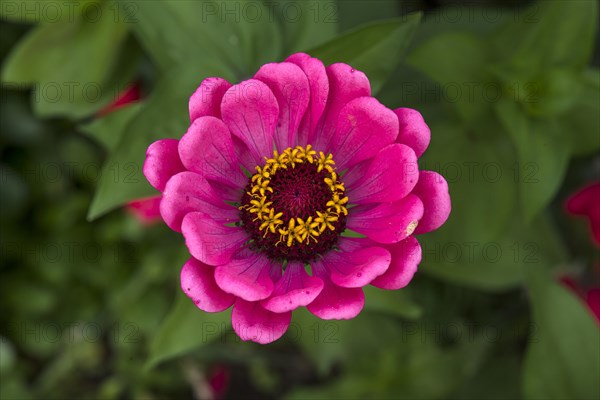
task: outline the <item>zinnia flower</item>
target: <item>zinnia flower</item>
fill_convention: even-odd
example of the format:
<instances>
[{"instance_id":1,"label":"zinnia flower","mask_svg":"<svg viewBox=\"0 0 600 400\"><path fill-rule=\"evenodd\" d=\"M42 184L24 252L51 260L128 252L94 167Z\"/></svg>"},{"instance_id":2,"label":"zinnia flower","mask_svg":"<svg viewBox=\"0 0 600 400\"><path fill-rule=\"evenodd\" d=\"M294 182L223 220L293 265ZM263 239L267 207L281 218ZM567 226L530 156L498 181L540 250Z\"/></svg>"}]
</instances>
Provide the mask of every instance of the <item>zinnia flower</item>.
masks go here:
<instances>
[{"instance_id":1,"label":"zinnia flower","mask_svg":"<svg viewBox=\"0 0 600 400\"><path fill-rule=\"evenodd\" d=\"M583 216L588 219L593 241L597 246L600 246L600 182L594 182L573 194L566 202L566 209L570 214Z\"/></svg>"},{"instance_id":2,"label":"zinnia flower","mask_svg":"<svg viewBox=\"0 0 600 400\"><path fill-rule=\"evenodd\" d=\"M450 205L447 183L438 173L418 170L417 159L429 145L430 131L418 111L402 108L392 111L373 98L367 76L347 64L339 63L325 67L320 60L301 53L290 56L285 62L266 64L250 79L234 85L220 78L207 78L190 98L189 107L191 124L181 140L167 139L149 145L143 171L149 182L162 193L160 212L167 225L184 236L191 257L181 270L181 288L201 310L218 313L233 305L232 326L242 339L266 344L280 338L288 328L293 310L302 305L321 319L351 319L359 314L364 304L363 286L370 284L383 289L400 289L409 283L421 259L421 248L413 235L437 229L449 217Z\"/></svg>"}]
</instances>

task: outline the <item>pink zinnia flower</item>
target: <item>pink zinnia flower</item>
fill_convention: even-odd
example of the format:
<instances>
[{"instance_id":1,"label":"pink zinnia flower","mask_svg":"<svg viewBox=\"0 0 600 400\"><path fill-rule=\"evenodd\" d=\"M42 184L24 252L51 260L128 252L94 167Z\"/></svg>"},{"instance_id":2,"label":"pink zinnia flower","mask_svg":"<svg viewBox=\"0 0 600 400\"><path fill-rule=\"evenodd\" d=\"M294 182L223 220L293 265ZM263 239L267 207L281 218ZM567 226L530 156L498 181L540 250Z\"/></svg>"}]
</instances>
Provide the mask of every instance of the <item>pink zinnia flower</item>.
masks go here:
<instances>
[{"instance_id":1,"label":"pink zinnia flower","mask_svg":"<svg viewBox=\"0 0 600 400\"><path fill-rule=\"evenodd\" d=\"M595 182L581 189L572 195L566 202L566 209L570 214L583 216L588 219L593 241L598 246L600 246L600 182Z\"/></svg>"},{"instance_id":2,"label":"pink zinnia flower","mask_svg":"<svg viewBox=\"0 0 600 400\"><path fill-rule=\"evenodd\" d=\"M444 223L451 211L447 182L436 172L418 170L417 160L429 145L430 131L418 111L402 108L392 111L371 96L370 84L365 74L341 63L325 67L321 61L306 54L293 54L284 62L263 65L253 78L234 85L220 78L206 78L189 100L191 125L181 140L167 139L156 141L148 149L143 171L150 183L164 194L159 208L166 224L183 235L192 256L181 271L181 288L201 310L218 313L233 305L232 324L235 331L243 340L268 343L280 338L288 328L293 310L302 305L322 319L350 319L358 315L364 306L363 286L370 284L383 289L398 289L406 286L414 274L421 259L421 248L413 235L435 230ZM342 235L350 230L365 236L360 238Z\"/></svg>"}]
</instances>

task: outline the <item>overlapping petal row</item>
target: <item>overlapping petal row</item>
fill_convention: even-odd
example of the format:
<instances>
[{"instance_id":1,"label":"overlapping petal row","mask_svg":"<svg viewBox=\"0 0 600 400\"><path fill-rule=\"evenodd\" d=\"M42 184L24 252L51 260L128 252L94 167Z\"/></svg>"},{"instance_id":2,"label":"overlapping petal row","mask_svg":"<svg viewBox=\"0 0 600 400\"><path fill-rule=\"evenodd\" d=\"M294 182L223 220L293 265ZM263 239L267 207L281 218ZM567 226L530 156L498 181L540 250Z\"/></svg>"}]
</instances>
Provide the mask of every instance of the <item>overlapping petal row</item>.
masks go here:
<instances>
[{"instance_id":1,"label":"overlapping petal row","mask_svg":"<svg viewBox=\"0 0 600 400\"><path fill-rule=\"evenodd\" d=\"M280 63L266 64L250 79L234 85L220 78L206 78L189 100L190 126L181 139L166 139L155 142L148 148L144 171L149 182L162 193L160 210L165 223L172 229L183 234L191 257L181 270L181 288L200 309L209 312L221 312L233 305L232 326L241 339L267 344L281 337L289 326L292 310L303 306L322 319L350 319L358 315L364 306L363 286L370 284L383 289L400 289L409 283L421 259L421 249L414 235L435 230L444 223L451 211L447 184L443 177L433 171L419 171L417 161L429 145L430 131L418 111L404 108L390 110L372 97L369 82L365 74L343 63L324 66L321 61L299 52ZM358 233L361 237L347 237L346 232Z\"/></svg>"}]
</instances>

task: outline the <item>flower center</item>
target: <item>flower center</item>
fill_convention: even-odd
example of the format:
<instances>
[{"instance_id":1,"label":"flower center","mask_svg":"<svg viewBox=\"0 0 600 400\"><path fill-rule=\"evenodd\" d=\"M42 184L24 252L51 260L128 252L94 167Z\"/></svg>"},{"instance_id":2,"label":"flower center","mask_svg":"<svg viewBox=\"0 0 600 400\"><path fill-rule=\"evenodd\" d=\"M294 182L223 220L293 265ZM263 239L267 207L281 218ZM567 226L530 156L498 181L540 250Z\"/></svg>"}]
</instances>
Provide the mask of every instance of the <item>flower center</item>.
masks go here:
<instances>
[{"instance_id":1,"label":"flower center","mask_svg":"<svg viewBox=\"0 0 600 400\"><path fill-rule=\"evenodd\" d=\"M303 147L288 148L280 154L275 150L272 158L268 158L262 167L258 166L245 189L239 207L241 224L251 237L251 247L257 251L265 253L268 258L279 260L295 260L307 262L333 248L345 226L346 217L348 213L346 206L348 199L345 195L344 185L338 179L332 154L318 153L309 146Z\"/></svg>"}]
</instances>

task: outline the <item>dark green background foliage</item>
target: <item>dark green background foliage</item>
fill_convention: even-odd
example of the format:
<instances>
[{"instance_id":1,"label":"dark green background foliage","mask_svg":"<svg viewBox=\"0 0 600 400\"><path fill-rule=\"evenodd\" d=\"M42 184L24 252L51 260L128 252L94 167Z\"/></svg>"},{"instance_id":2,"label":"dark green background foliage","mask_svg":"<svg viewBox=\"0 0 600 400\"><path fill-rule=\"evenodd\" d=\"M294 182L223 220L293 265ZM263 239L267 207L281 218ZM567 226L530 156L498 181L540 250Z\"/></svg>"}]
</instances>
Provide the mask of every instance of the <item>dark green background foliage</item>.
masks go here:
<instances>
[{"instance_id":1,"label":"dark green background foliage","mask_svg":"<svg viewBox=\"0 0 600 400\"><path fill-rule=\"evenodd\" d=\"M597 1L481 2L476 6L441 0L373 1L103 1L3 1L1 8L1 165L0 398L187 398L204 393L206 380L217 366L229 370L230 382L225 397L288 398L453 398L599 399L600 354L598 325L584 303L556 280L570 274L583 286L600 285L592 266L600 261L583 221L565 216L563 202L571 192L600 176L600 77L598 67ZM412 107L421 111L432 130L432 142L420 165L443 173L449 181L454 210L444 228L420 238L425 257L413 282L401 291L366 290L366 309L352 321L320 321L304 310L295 311L290 331L278 342L265 346L242 342L230 331L230 313L208 314L198 311L179 290L179 270L188 255L181 237L160 224L144 227L121 208L126 202L155 193L140 173L146 147L157 138L182 136L187 126L187 99L204 77L217 75L235 82L250 76L265 62L279 61L295 51L306 51L327 63L346 62L367 73L378 98L389 107ZM96 114L132 81L141 82L144 101L98 118Z\"/></svg>"}]
</instances>

